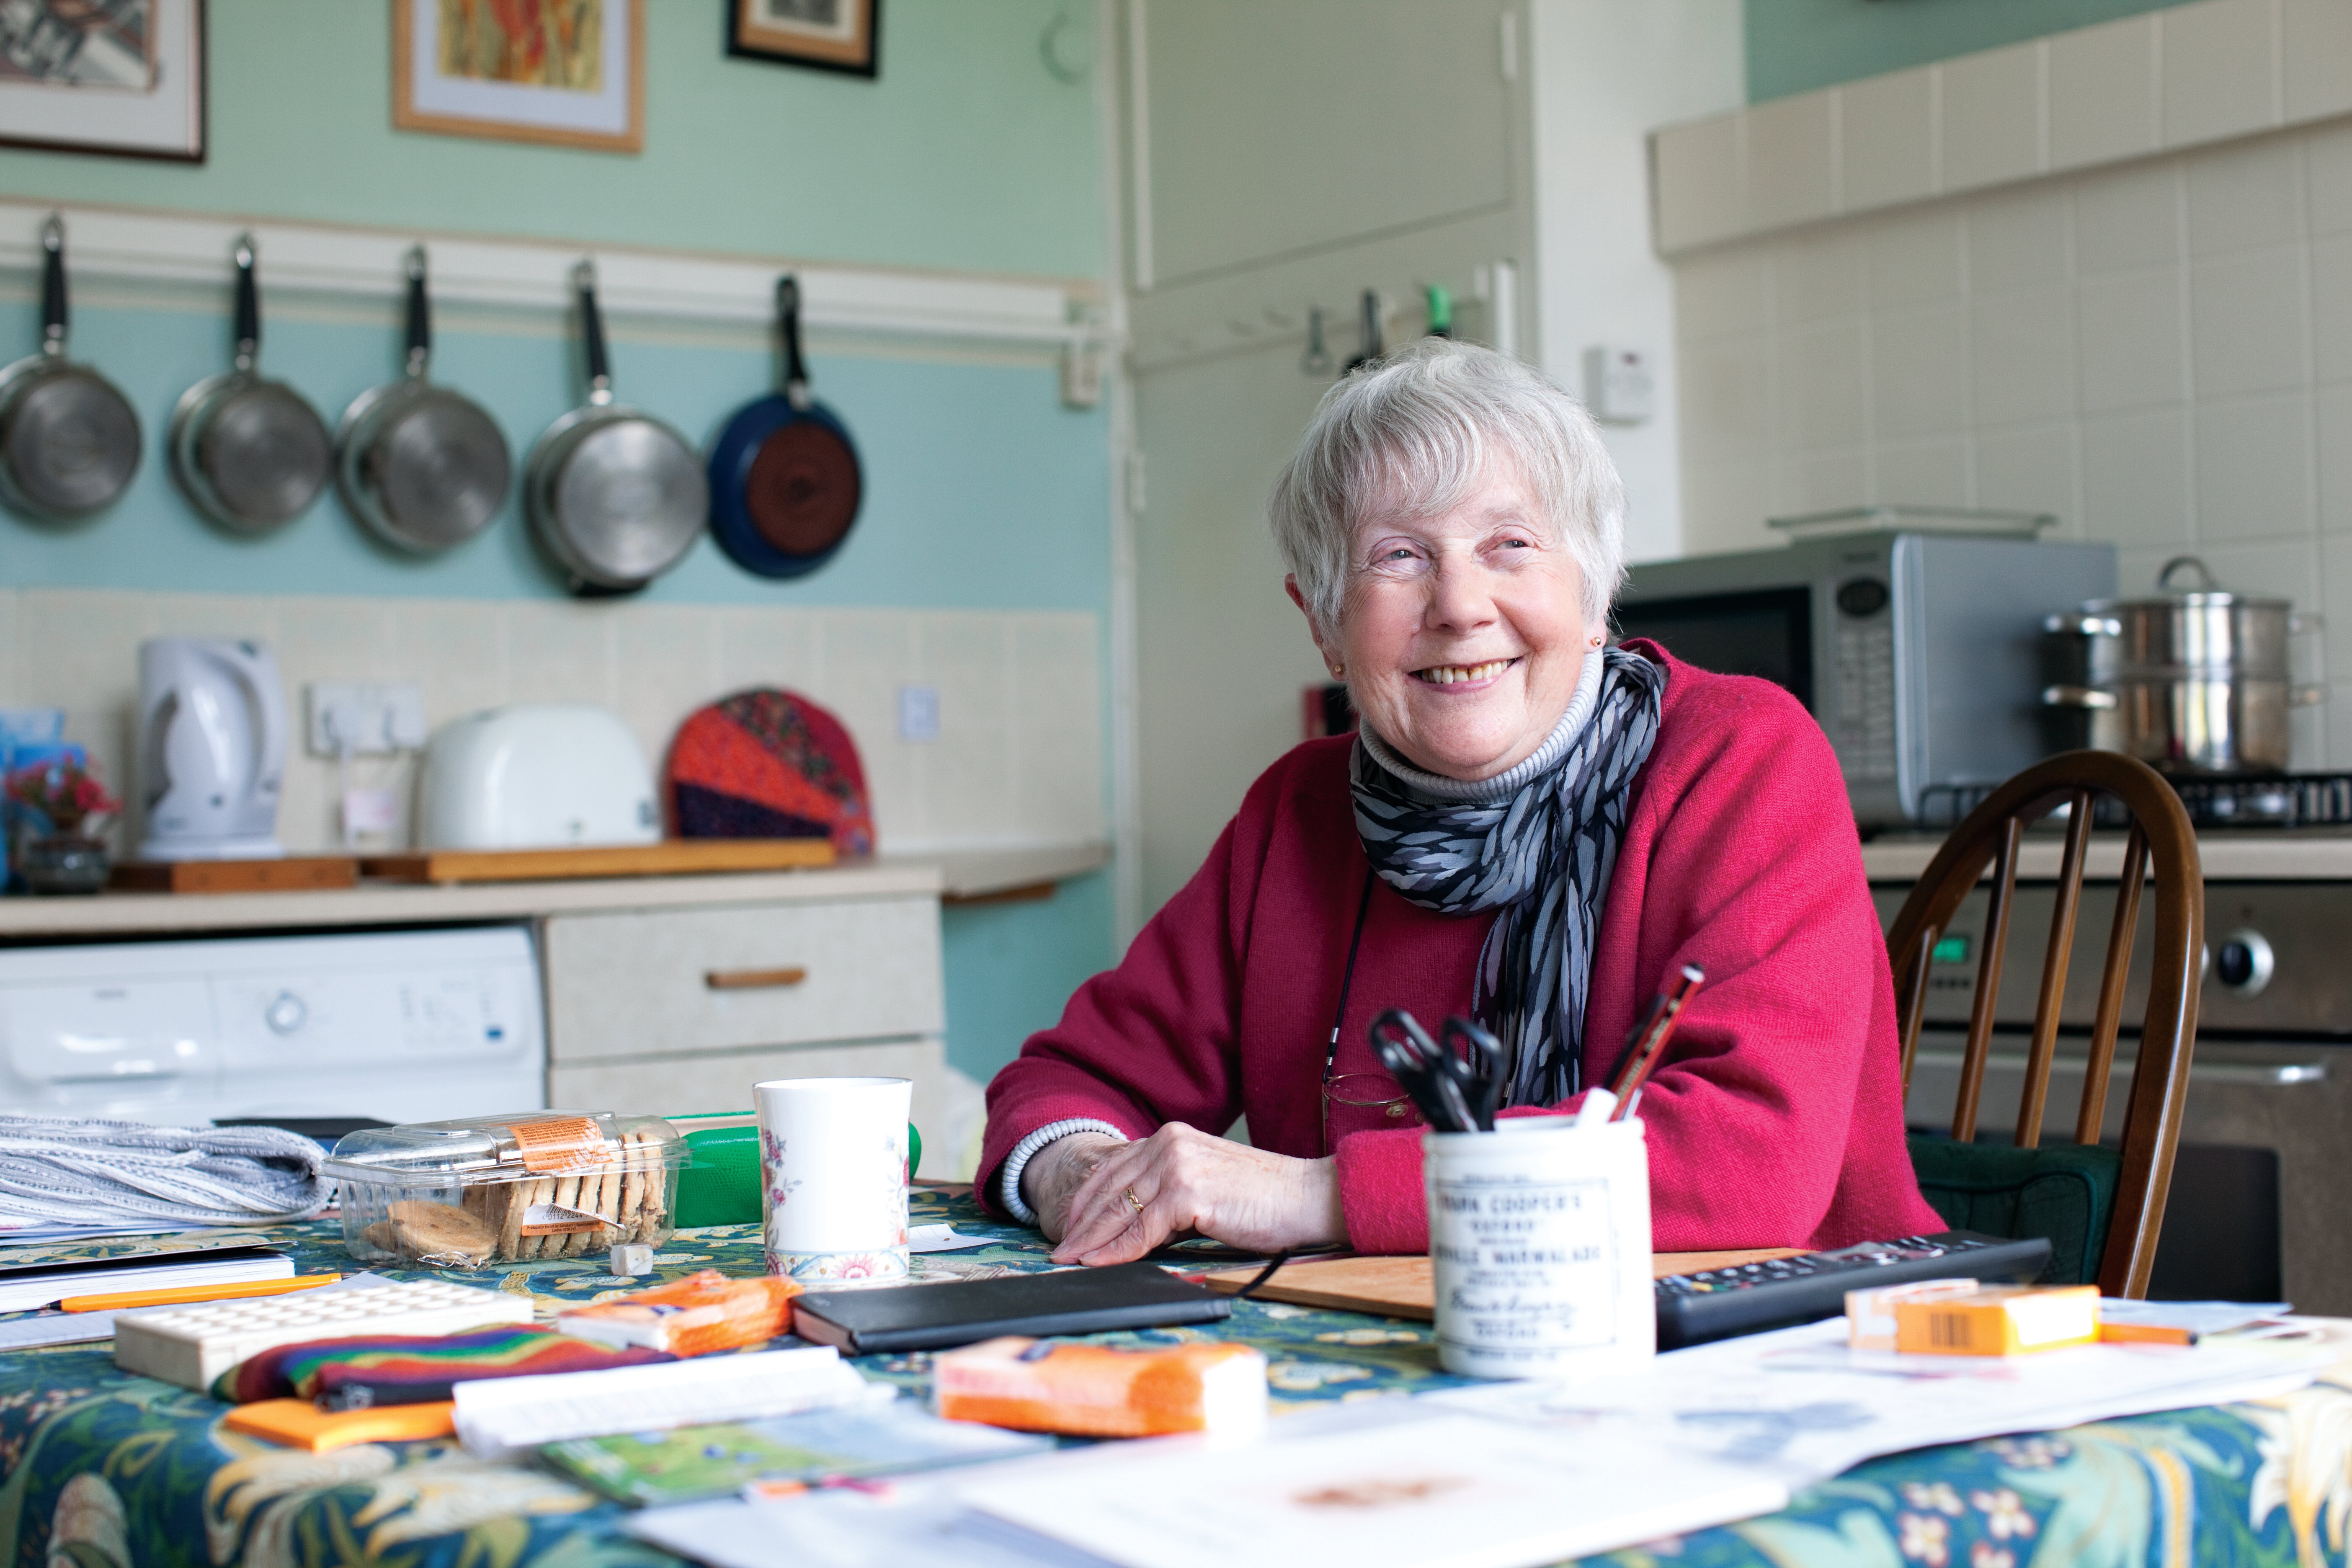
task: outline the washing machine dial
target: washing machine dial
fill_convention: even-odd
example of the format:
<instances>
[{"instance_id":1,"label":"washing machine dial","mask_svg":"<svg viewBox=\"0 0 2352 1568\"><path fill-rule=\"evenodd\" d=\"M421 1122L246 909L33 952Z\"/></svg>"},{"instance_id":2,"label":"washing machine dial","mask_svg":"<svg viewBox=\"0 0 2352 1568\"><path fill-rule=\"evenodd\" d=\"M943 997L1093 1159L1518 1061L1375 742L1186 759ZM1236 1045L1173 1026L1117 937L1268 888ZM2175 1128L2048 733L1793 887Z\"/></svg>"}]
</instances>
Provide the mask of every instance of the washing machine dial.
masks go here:
<instances>
[{"instance_id":1,"label":"washing machine dial","mask_svg":"<svg viewBox=\"0 0 2352 1568\"><path fill-rule=\"evenodd\" d=\"M264 1021L271 1031L281 1036L290 1035L299 1030L307 1020L308 1012L307 1005L299 996L289 991L281 991L265 1007Z\"/></svg>"},{"instance_id":2,"label":"washing machine dial","mask_svg":"<svg viewBox=\"0 0 2352 1568\"><path fill-rule=\"evenodd\" d=\"M2214 951L2211 973L2223 988L2236 996L2251 997L2261 994L2272 981L2276 961L2273 947L2259 931L2247 928L2226 932Z\"/></svg>"}]
</instances>

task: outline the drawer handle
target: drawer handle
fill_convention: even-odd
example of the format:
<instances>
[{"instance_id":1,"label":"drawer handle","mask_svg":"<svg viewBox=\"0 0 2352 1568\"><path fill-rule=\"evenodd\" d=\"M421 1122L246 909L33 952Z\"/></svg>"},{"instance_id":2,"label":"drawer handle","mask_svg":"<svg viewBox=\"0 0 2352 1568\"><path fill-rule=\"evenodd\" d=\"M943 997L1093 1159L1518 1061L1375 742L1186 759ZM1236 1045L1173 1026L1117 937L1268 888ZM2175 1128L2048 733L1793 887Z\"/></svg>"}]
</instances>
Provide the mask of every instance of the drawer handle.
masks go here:
<instances>
[{"instance_id":1,"label":"drawer handle","mask_svg":"<svg viewBox=\"0 0 2352 1568\"><path fill-rule=\"evenodd\" d=\"M808 971L801 965L764 969L705 972L706 987L715 991L725 991L788 987L804 983Z\"/></svg>"}]
</instances>

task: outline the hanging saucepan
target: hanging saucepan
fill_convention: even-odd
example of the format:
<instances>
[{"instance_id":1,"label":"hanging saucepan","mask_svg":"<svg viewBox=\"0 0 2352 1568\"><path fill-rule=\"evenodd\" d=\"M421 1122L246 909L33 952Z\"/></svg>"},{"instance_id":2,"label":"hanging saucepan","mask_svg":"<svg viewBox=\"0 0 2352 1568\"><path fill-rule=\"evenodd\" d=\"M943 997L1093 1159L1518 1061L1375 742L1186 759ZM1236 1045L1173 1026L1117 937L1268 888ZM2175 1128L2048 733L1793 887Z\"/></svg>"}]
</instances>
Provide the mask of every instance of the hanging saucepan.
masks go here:
<instances>
[{"instance_id":1,"label":"hanging saucepan","mask_svg":"<svg viewBox=\"0 0 2352 1568\"><path fill-rule=\"evenodd\" d=\"M40 352L0 370L0 503L43 521L70 521L88 517L112 504L127 489L139 466L142 440L139 420L126 398L97 372L66 358L68 317L61 220L53 214L44 223L43 341Z\"/></svg>"},{"instance_id":2,"label":"hanging saucepan","mask_svg":"<svg viewBox=\"0 0 2352 1568\"><path fill-rule=\"evenodd\" d=\"M796 279L788 273L778 283L778 306L785 360L784 388L745 405L730 419L714 444L709 462L711 532L720 546L740 566L762 576L789 579L821 567L838 549L857 517L862 499L862 473L856 447L841 420L811 396L799 334L799 292Z\"/></svg>"},{"instance_id":3,"label":"hanging saucepan","mask_svg":"<svg viewBox=\"0 0 2352 1568\"><path fill-rule=\"evenodd\" d=\"M404 376L360 395L344 414L336 437L336 485L345 505L364 526L395 546L419 552L437 552L466 542L488 526L505 499L511 478L509 449L498 426L476 403L427 379L431 342L425 250L419 245L408 255L407 349Z\"/></svg>"},{"instance_id":4,"label":"hanging saucepan","mask_svg":"<svg viewBox=\"0 0 2352 1568\"><path fill-rule=\"evenodd\" d=\"M189 501L209 520L242 533L262 533L283 525L308 510L330 479L333 465L332 444L323 423L308 401L288 384L264 379L258 373L259 317L253 236L245 234L236 242L236 344L233 368L195 384L179 399L171 425L168 446L170 473Z\"/></svg>"},{"instance_id":5,"label":"hanging saucepan","mask_svg":"<svg viewBox=\"0 0 2352 1568\"><path fill-rule=\"evenodd\" d=\"M574 593L606 595L636 591L679 563L703 532L709 495L693 447L670 426L614 400L592 264L583 260L574 270L589 393L588 403L558 419L539 439L528 458L524 490L526 509L536 535L569 574Z\"/></svg>"}]
</instances>

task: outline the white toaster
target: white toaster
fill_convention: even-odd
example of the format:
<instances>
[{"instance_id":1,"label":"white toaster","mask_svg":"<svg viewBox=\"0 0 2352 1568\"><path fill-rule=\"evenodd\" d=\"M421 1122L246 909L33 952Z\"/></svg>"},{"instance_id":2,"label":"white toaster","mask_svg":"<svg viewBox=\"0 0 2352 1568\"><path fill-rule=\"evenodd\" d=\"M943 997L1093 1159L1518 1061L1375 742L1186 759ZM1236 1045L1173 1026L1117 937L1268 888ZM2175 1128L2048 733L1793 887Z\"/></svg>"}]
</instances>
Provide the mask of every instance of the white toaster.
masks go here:
<instances>
[{"instance_id":1,"label":"white toaster","mask_svg":"<svg viewBox=\"0 0 2352 1568\"><path fill-rule=\"evenodd\" d=\"M419 785L417 844L420 848L511 849L648 844L661 838L661 823L651 771L635 736L615 715L590 704L515 704L475 713L443 725L429 742Z\"/></svg>"}]
</instances>

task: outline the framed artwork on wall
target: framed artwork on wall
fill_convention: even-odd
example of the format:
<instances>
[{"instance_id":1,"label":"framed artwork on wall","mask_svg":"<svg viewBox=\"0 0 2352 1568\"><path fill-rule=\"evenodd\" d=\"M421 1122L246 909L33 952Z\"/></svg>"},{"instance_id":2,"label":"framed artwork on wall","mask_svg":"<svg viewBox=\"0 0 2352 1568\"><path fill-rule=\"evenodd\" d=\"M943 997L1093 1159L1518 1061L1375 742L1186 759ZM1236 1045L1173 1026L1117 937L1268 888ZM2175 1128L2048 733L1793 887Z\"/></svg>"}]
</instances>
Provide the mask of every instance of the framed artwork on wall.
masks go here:
<instances>
[{"instance_id":1,"label":"framed artwork on wall","mask_svg":"<svg viewBox=\"0 0 2352 1568\"><path fill-rule=\"evenodd\" d=\"M879 0L725 0L728 21L728 53L737 57L803 66L872 78L878 76Z\"/></svg>"},{"instance_id":2,"label":"framed artwork on wall","mask_svg":"<svg viewBox=\"0 0 2352 1568\"><path fill-rule=\"evenodd\" d=\"M394 125L404 130L630 153L642 152L644 142L644 8L648 0L393 0Z\"/></svg>"},{"instance_id":3,"label":"framed artwork on wall","mask_svg":"<svg viewBox=\"0 0 2352 1568\"><path fill-rule=\"evenodd\" d=\"M122 154L201 163L205 155L205 29L203 0L9 0L0 6L0 143L47 150Z\"/></svg>"}]
</instances>

